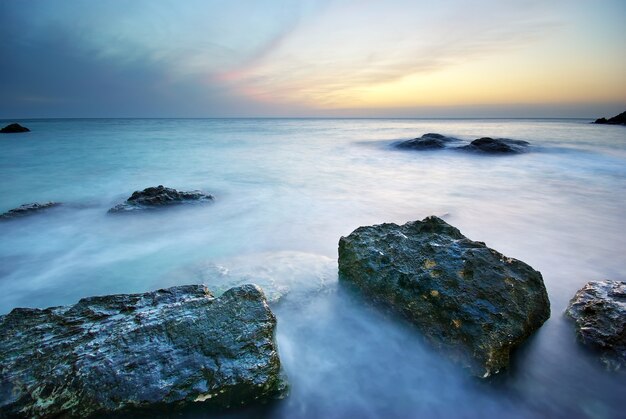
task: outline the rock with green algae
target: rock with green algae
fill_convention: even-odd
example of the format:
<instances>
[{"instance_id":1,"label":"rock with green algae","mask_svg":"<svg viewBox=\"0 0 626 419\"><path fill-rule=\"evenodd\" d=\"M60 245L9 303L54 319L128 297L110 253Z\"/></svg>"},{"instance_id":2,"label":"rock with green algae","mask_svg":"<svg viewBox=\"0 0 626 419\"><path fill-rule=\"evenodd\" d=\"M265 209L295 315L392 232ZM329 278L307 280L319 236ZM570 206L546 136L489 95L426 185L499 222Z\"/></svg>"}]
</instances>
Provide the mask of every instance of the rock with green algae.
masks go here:
<instances>
[{"instance_id":1,"label":"rock with green algae","mask_svg":"<svg viewBox=\"0 0 626 419\"><path fill-rule=\"evenodd\" d=\"M218 409L281 398L286 389L275 339L276 319L267 304L264 294L256 285L246 285L231 289L216 299L203 285L187 285L141 294L119 295L86 298L71 306L36 309L19 308L0 318L0 417L80 417L140 411L144 409L172 409L203 403L209 409Z\"/></svg>"},{"instance_id":2,"label":"rock with green algae","mask_svg":"<svg viewBox=\"0 0 626 419\"><path fill-rule=\"evenodd\" d=\"M507 367L511 351L522 343L550 317L550 305L541 274L523 262L505 256L482 243L470 240L461 234L459 230L439 218L432 216L422 220L399 225L390 223L359 228L339 241L339 280L378 304L389 308L403 316L416 326L431 344L442 350L476 376L487 377Z\"/></svg>"}]
</instances>

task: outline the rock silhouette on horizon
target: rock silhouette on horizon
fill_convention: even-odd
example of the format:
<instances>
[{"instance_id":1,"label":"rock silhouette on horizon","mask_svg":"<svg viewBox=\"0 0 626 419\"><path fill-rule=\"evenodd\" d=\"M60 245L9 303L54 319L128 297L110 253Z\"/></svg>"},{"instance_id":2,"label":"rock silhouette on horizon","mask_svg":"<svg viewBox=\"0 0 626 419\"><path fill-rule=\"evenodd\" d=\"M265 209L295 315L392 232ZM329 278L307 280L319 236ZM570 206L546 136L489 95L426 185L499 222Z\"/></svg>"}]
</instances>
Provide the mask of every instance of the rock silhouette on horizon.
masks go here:
<instances>
[{"instance_id":1,"label":"rock silhouette on horizon","mask_svg":"<svg viewBox=\"0 0 626 419\"><path fill-rule=\"evenodd\" d=\"M457 148L464 150L482 152L493 154L514 154L526 151L529 144L528 142L521 140L515 140L503 138L497 138L483 137L473 141L468 145Z\"/></svg>"},{"instance_id":2,"label":"rock silhouette on horizon","mask_svg":"<svg viewBox=\"0 0 626 419\"><path fill-rule=\"evenodd\" d=\"M427 133L420 137L409 140L403 141L399 143L395 144L395 147L401 149L425 150L429 150L445 148L448 143L459 141L458 139L451 137L447 137L441 134L435 133Z\"/></svg>"},{"instance_id":3,"label":"rock silhouette on horizon","mask_svg":"<svg viewBox=\"0 0 626 419\"><path fill-rule=\"evenodd\" d=\"M462 141L458 138L446 136L436 133L427 133L420 137L395 143L393 146L398 149L422 151L448 149L483 153L490 154L517 154L527 151L529 143L522 140L516 140L504 138L496 138L484 137L474 140L469 144L453 147L451 145Z\"/></svg>"},{"instance_id":4,"label":"rock silhouette on horizon","mask_svg":"<svg viewBox=\"0 0 626 419\"><path fill-rule=\"evenodd\" d=\"M626 125L626 111L608 119L604 117L600 118L593 122L596 124L600 124L621 125Z\"/></svg>"},{"instance_id":5,"label":"rock silhouette on horizon","mask_svg":"<svg viewBox=\"0 0 626 419\"><path fill-rule=\"evenodd\" d=\"M0 129L0 133L19 133L30 132L30 129L27 128L17 123L12 123Z\"/></svg>"}]
</instances>

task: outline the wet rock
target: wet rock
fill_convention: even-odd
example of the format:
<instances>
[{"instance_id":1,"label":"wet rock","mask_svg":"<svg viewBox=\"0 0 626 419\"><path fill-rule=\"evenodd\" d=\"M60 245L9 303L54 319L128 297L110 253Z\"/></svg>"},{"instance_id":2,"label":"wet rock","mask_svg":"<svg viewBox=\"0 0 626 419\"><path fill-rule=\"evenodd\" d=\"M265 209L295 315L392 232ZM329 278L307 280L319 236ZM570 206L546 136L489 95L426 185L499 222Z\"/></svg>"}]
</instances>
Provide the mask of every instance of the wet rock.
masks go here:
<instances>
[{"instance_id":1,"label":"wet rock","mask_svg":"<svg viewBox=\"0 0 626 419\"><path fill-rule=\"evenodd\" d=\"M515 140L502 138L498 138L482 137L484 138L477 139L473 141L468 145L460 147L458 149L470 151L474 151L495 154L512 154L525 152L529 144L528 142L520 140Z\"/></svg>"},{"instance_id":2,"label":"wet rock","mask_svg":"<svg viewBox=\"0 0 626 419\"><path fill-rule=\"evenodd\" d=\"M197 202L211 202L215 199L212 195L204 193L200 191L179 191L159 185L160 186L147 188L142 191L136 191L123 203L117 205L109 210L110 213L124 212L155 208L186 203Z\"/></svg>"},{"instance_id":3,"label":"wet rock","mask_svg":"<svg viewBox=\"0 0 626 419\"><path fill-rule=\"evenodd\" d=\"M47 202L45 203L34 203L24 204L16 208L10 210L0 215L0 220L5 220L12 219L34 214L50 208L55 207L60 205L60 203L54 202Z\"/></svg>"},{"instance_id":4,"label":"wet rock","mask_svg":"<svg viewBox=\"0 0 626 419\"><path fill-rule=\"evenodd\" d=\"M443 135L435 133L427 133L418 138L408 140L395 144L395 147L401 149L425 150L429 150L445 148L448 143L458 141L456 138L443 136Z\"/></svg>"},{"instance_id":5,"label":"wet rock","mask_svg":"<svg viewBox=\"0 0 626 419\"><path fill-rule=\"evenodd\" d=\"M598 281L588 283L575 294L566 311L567 315L575 321L576 333L581 342L598 353L601 361L609 370L626 370L626 281Z\"/></svg>"},{"instance_id":6,"label":"wet rock","mask_svg":"<svg viewBox=\"0 0 626 419\"><path fill-rule=\"evenodd\" d=\"M256 285L246 285L231 289L217 299L202 285L187 285L141 294L117 295L86 298L71 306L43 309L15 309L0 319L0 416L41 417L82 417L96 414L106 416L118 413L153 408L166 409L201 403L209 409L237 406L280 397L285 388L275 338L276 319L267 304L264 294Z\"/></svg>"},{"instance_id":7,"label":"wet rock","mask_svg":"<svg viewBox=\"0 0 626 419\"><path fill-rule=\"evenodd\" d=\"M30 132L30 129L24 127L17 123L13 123L8 125L1 129L0 128L0 133L19 133Z\"/></svg>"},{"instance_id":8,"label":"wet rock","mask_svg":"<svg viewBox=\"0 0 626 419\"><path fill-rule=\"evenodd\" d=\"M521 261L507 257L479 242L464 237L459 230L437 217L432 216L420 221L409 222L401 226L390 223L359 228L339 240L339 280L374 302L402 315L416 326L429 342L479 377L486 377L507 367L511 351L523 342L548 319L550 312L548 296L540 273Z\"/></svg>"},{"instance_id":9,"label":"wet rock","mask_svg":"<svg viewBox=\"0 0 626 419\"><path fill-rule=\"evenodd\" d=\"M622 125L626 125L626 111L618 115L610 118L608 120L605 118L600 118L593 122L596 124L603 124Z\"/></svg>"}]
</instances>

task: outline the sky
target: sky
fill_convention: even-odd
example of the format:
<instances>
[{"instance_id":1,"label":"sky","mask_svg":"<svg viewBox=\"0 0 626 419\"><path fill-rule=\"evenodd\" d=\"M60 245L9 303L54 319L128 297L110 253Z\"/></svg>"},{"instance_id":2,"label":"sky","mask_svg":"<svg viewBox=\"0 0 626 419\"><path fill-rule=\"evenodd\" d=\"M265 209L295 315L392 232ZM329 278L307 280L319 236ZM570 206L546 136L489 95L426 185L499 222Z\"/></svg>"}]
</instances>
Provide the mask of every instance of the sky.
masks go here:
<instances>
[{"instance_id":1,"label":"sky","mask_svg":"<svg viewBox=\"0 0 626 419\"><path fill-rule=\"evenodd\" d=\"M622 0L237 0L100 0L0 0L0 118L57 117L556 117L588 117L611 116L626 110L626 3Z\"/></svg>"}]
</instances>

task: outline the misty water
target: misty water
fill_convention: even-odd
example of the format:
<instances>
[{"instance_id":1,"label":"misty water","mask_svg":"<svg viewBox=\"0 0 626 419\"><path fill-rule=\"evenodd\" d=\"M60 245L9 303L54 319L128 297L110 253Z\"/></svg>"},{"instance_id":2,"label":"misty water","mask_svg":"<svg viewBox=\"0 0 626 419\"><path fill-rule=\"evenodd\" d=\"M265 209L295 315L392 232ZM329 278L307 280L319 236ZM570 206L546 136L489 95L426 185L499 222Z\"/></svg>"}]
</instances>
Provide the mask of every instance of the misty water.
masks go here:
<instances>
[{"instance_id":1,"label":"misty water","mask_svg":"<svg viewBox=\"0 0 626 419\"><path fill-rule=\"evenodd\" d=\"M263 286L278 320L277 339L285 372L291 385L291 396L269 408L240 414L278 417L371 418L438 417L493 418L560 417L614 418L624 414L623 401L626 391L624 375L605 371L595 357L577 343L571 323L562 315L570 298L586 281L606 279L626 280L626 128L619 126L595 126L584 120L368 120L281 119L129 120L23 120L32 133L0 137L0 213L28 202L59 201L65 205L27 218L0 223L0 315L16 307L42 307L71 304L86 296L147 291L180 284L203 283L218 293L236 284L252 282ZM488 383L474 379L427 346L414 329L345 292L337 283L337 242L359 226L421 219L438 214L470 238L527 263L543 274L553 310L550 320L514 355L511 369ZM431 131L469 140L485 136L526 140L533 144L529 153L510 156L486 156L450 150L427 152L397 151L389 146L395 141L417 137ZM107 215L107 209L127 198L133 191L161 184L183 190L199 189L214 194L216 202L123 216Z\"/></svg>"}]
</instances>

